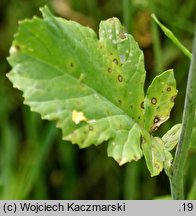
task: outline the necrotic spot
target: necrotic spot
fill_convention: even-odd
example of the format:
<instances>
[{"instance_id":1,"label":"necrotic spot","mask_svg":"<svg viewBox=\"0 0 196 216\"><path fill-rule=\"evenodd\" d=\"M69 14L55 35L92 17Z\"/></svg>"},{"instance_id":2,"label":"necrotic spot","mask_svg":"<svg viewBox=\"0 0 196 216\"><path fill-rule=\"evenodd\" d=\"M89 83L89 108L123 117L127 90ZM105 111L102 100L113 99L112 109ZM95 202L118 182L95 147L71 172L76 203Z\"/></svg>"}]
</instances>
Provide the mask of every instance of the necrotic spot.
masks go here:
<instances>
[{"instance_id":1,"label":"necrotic spot","mask_svg":"<svg viewBox=\"0 0 196 216\"><path fill-rule=\"evenodd\" d=\"M153 132L157 131L159 127L157 126L155 126L152 131Z\"/></svg>"},{"instance_id":2,"label":"necrotic spot","mask_svg":"<svg viewBox=\"0 0 196 216\"><path fill-rule=\"evenodd\" d=\"M171 97L171 101L174 102L176 97L176 95Z\"/></svg>"},{"instance_id":3,"label":"necrotic spot","mask_svg":"<svg viewBox=\"0 0 196 216\"><path fill-rule=\"evenodd\" d=\"M171 91L171 87L168 87L167 90L169 93Z\"/></svg>"},{"instance_id":4,"label":"necrotic spot","mask_svg":"<svg viewBox=\"0 0 196 216\"><path fill-rule=\"evenodd\" d=\"M17 53L18 51L19 53L20 48L21 47L17 45L13 46L15 45L11 46L10 51L9 49L10 55L13 55Z\"/></svg>"},{"instance_id":5,"label":"necrotic spot","mask_svg":"<svg viewBox=\"0 0 196 216\"><path fill-rule=\"evenodd\" d=\"M116 64L118 64L118 60L115 58L114 57L113 62Z\"/></svg>"},{"instance_id":6,"label":"necrotic spot","mask_svg":"<svg viewBox=\"0 0 196 216\"><path fill-rule=\"evenodd\" d=\"M154 121L154 123L158 123L160 120L159 116L155 116Z\"/></svg>"},{"instance_id":7,"label":"necrotic spot","mask_svg":"<svg viewBox=\"0 0 196 216\"><path fill-rule=\"evenodd\" d=\"M144 109L144 102L142 102L140 106L141 106L142 109Z\"/></svg>"},{"instance_id":8,"label":"necrotic spot","mask_svg":"<svg viewBox=\"0 0 196 216\"><path fill-rule=\"evenodd\" d=\"M121 82L123 81L123 77L120 75L118 75L118 81Z\"/></svg>"},{"instance_id":9,"label":"necrotic spot","mask_svg":"<svg viewBox=\"0 0 196 216\"><path fill-rule=\"evenodd\" d=\"M107 71L110 73L112 72L112 69L110 68L109 67Z\"/></svg>"},{"instance_id":10,"label":"necrotic spot","mask_svg":"<svg viewBox=\"0 0 196 216\"><path fill-rule=\"evenodd\" d=\"M122 40L125 39L126 39L126 34L123 32L122 31L119 35L119 36Z\"/></svg>"},{"instance_id":11,"label":"necrotic spot","mask_svg":"<svg viewBox=\"0 0 196 216\"><path fill-rule=\"evenodd\" d=\"M70 67L74 67L74 63L72 61L70 64Z\"/></svg>"},{"instance_id":12,"label":"necrotic spot","mask_svg":"<svg viewBox=\"0 0 196 216\"><path fill-rule=\"evenodd\" d=\"M133 158L136 162L138 159L139 158L135 155L133 155Z\"/></svg>"},{"instance_id":13,"label":"necrotic spot","mask_svg":"<svg viewBox=\"0 0 196 216\"><path fill-rule=\"evenodd\" d=\"M157 103L157 99L153 97L151 100L151 103L155 105Z\"/></svg>"},{"instance_id":14,"label":"necrotic spot","mask_svg":"<svg viewBox=\"0 0 196 216\"><path fill-rule=\"evenodd\" d=\"M15 47L17 50L18 52L20 50L20 46L19 45L15 45Z\"/></svg>"}]
</instances>

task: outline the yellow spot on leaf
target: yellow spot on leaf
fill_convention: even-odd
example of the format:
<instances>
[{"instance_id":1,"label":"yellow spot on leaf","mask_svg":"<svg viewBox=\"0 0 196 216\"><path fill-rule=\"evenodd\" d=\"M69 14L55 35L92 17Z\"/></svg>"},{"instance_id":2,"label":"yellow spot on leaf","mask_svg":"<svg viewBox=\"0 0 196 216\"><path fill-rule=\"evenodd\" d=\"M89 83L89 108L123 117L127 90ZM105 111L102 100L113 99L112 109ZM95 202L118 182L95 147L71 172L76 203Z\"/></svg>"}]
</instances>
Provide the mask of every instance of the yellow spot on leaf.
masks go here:
<instances>
[{"instance_id":1,"label":"yellow spot on leaf","mask_svg":"<svg viewBox=\"0 0 196 216\"><path fill-rule=\"evenodd\" d=\"M17 53L18 51L17 47L15 46L11 46L10 50L9 51L10 55L13 55Z\"/></svg>"},{"instance_id":2,"label":"yellow spot on leaf","mask_svg":"<svg viewBox=\"0 0 196 216\"><path fill-rule=\"evenodd\" d=\"M75 110L73 110L72 115L72 121L76 124L78 124L83 121L87 121L87 119L84 114L83 112L78 112Z\"/></svg>"}]
</instances>

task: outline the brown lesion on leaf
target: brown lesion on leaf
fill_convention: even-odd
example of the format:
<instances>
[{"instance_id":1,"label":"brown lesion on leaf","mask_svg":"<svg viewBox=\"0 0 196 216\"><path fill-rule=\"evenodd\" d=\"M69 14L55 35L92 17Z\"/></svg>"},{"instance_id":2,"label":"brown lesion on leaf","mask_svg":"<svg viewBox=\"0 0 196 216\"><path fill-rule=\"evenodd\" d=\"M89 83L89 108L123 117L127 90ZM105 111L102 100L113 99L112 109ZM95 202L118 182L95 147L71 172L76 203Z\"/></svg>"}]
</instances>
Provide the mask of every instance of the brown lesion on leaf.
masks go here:
<instances>
[{"instance_id":1,"label":"brown lesion on leaf","mask_svg":"<svg viewBox=\"0 0 196 216\"><path fill-rule=\"evenodd\" d=\"M83 132L86 136L88 132L85 130Z\"/></svg>"},{"instance_id":2,"label":"brown lesion on leaf","mask_svg":"<svg viewBox=\"0 0 196 216\"><path fill-rule=\"evenodd\" d=\"M157 126L156 126L152 128L151 131L152 132L153 132L157 131L159 127Z\"/></svg>"},{"instance_id":3,"label":"brown lesion on leaf","mask_svg":"<svg viewBox=\"0 0 196 216\"><path fill-rule=\"evenodd\" d=\"M171 87L168 87L167 90L169 93L171 91Z\"/></svg>"},{"instance_id":4,"label":"brown lesion on leaf","mask_svg":"<svg viewBox=\"0 0 196 216\"><path fill-rule=\"evenodd\" d=\"M177 95L175 95L171 97L171 102L173 102L174 103L176 96Z\"/></svg>"},{"instance_id":5,"label":"brown lesion on leaf","mask_svg":"<svg viewBox=\"0 0 196 216\"><path fill-rule=\"evenodd\" d=\"M152 126L150 131L153 132L157 131L161 124L166 121L169 117L170 116L160 116L158 115L154 117L153 122L153 126Z\"/></svg>"},{"instance_id":6,"label":"brown lesion on leaf","mask_svg":"<svg viewBox=\"0 0 196 216\"><path fill-rule=\"evenodd\" d=\"M12 45L9 51L10 55L13 55L19 52L21 48L19 45Z\"/></svg>"},{"instance_id":7,"label":"brown lesion on leaf","mask_svg":"<svg viewBox=\"0 0 196 216\"><path fill-rule=\"evenodd\" d=\"M127 36L125 32L121 32L119 35L120 39L124 40L125 38L126 40Z\"/></svg>"},{"instance_id":8,"label":"brown lesion on leaf","mask_svg":"<svg viewBox=\"0 0 196 216\"><path fill-rule=\"evenodd\" d=\"M118 81L121 82L123 81L123 76L122 75L118 75Z\"/></svg>"},{"instance_id":9,"label":"brown lesion on leaf","mask_svg":"<svg viewBox=\"0 0 196 216\"><path fill-rule=\"evenodd\" d=\"M155 116L154 121L155 124L159 122L160 120L159 116Z\"/></svg>"},{"instance_id":10,"label":"brown lesion on leaf","mask_svg":"<svg viewBox=\"0 0 196 216\"><path fill-rule=\"evenodd\" d=\"M151 100L151 102L154 106L157 102L157 100L154 96Z\"/></svg>"},{"instance_id":11,"label":"brown lesion on leaf","mask_svg":"<svg viewBox=\"0 0 196 216\"><path fill-rule=\"evenodd\" d=\"M104 47L101 45L98 47L101 49Z\"/></svg>"},{"instance_id":12,"label":"brown lesion on leaf","mask_svg":"<svg viewBox=\"0 0 196 216\"><path fill-rule=\"evenodd\" d=\"M160 106L158 106L157 105L156 110L159 110L160 108Z\"/></svg>"},{"instance_id":13,"label":"brown lesion on leaf","mask_svg":"<svg viewBox=\"0 0 196 216\"><path fill-rule=\"evenodd\" d=\"M157 169L159 170L160 169L160 165L156 162L154 164Z\"/></svg>"},{"instance_id":14,"label":"brown lesion on leaf","mask_svg":"<svg viewBox=\"0 0 196 216\"><path fill-rule=\"evenodd\" d=\"M144 100L140 105L141 108L144 109Z\"/></svg>"},{"instance_id":15,"label":"brown lesion on leaf","mask_svg":"<svg viewBox=\"0 0 196 216\"><path fill-rule=\"evenodd\" d=\"M139 158L135 155L133 155L133 159L136 161L138 161Z\"/></svg>"},{"instance_id":16,"label":"brown lesion on leaf","mask_svg":"<svg viewBox=\"0 0 196 216\"><path fill-rule=\"evenodd\" d=\"M112 68L108 68L107 70L109 74L110 73L112 72Z\"/></svg>"},{"instance_id":17,"label":"brown lesion on leaf","mask_svg":"<svg viewBox=\"0 0 196 216\"><path fill-rule=\"evenodd\" d=\"M113 60L114 63L118 65L118 61L115 57Z\"/></svg>"},{"instance_id":18,"label":"brown lesion on leaf","mask_svg":"<svg viewBox=\"0 0 196 216\"><path fill-rule=\"evenodd\" d=\"M21 49L20 45L16 45L14 46L17 51L19 51Z\"/></svg>"},{"instance_id":19,"label":"brown lesion on leaf","mask_svg":"<svg viewBox=\"0 0 196 216\"><path fill-rule=\"evenodd\" d=\"M141 134L140 139L140 144L142 145L146 143L146 140L145 139Z\"/></svg>"},{"instance_id":20,"label":"brown lesion on leaf","mask_svg":"<svg viewBox=\"0 0 196 216\"><path fill-rule=\"evenodd\" d=\"M71 69L72 68L75 66L73 62L71 62L70 65Z\"/></svg>"},{"instance_id":21,"label":"brown lesion on leaf","mask_svg":"<svg viewBox=\"0 0 196 216\"><path fill-rule=\"evenodd\" d=\"M120 99L118 99L118 103L121 105L122 104L122 100Z\"/></svg>"}]
</instances>

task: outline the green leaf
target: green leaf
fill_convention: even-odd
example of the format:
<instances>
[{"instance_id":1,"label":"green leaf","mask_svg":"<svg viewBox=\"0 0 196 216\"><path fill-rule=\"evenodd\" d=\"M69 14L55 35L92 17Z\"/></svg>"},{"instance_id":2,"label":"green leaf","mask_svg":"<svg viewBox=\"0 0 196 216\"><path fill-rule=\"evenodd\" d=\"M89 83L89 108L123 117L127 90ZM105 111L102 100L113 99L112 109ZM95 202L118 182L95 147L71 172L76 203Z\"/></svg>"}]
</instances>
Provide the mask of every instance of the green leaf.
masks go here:
<instances>
[{"instance_id":1,"label":"green leaf","mask_svg":"<svg viewBox=\"0 0 196 216\"><path fill-rule=\"evenodd\" d=\"M159 126L169 118L170 111L174 104L174 100L177 94L176 85L176 83L173 72L172 70L169 70L156 77L148 88L146 96L144 100L144 107L145 123L145 127L147 131L153 132L157 130Z\"/></svg>"},{"instance_id":2,"label":"green leaf","mask_svg":"<svg viewBox=\"0 0 196 216\"><path fill-rule=\"evenodd\" d=\"M162 138L162 140L163 140L165 144L165 148L167 151L171 151L177 144L179 140L179 138L181 131L182 124L177 124L175 125L168 131L167 132Z\"/></svg>"},{"instance_id":3,"label":"green leaf","mask_svg":"<svg viewBox=\"0 0 196 216\"><path fill-rule=\"evenodd\" d=\"M8 75L8 77L16 88L20 89L23 93L24 99L24 103L30 106L32 111L40 113L43 119L54 120L57 122L57 127L62 129L63 135L63 139L70 141L74 144L78 144L80 148L84 148L93 145L98 145L108 140L108 155L114 158L120 165L133 160L138 161L144 153L151 175L157 175L162 169L162 165L156 167L155 161L160 161L160 155L164 154L164 150L160 147L154 155L152 150L154 147L153 138L149 131L153 124L153 118L157 115L162 115L167 118L172 107L171 96L176 95L175 84L175 80L172 72L164 72L160 79L167 84L162 87L171 86L171 90L167 95L160 92L156 93L155 90L160 88L156 77L148 91L144 100L144 85L146 73L144 67L144 59L143 54L132 36L126 33L120 22L117 18L112 18L100 23L99 40L94 31L77 23L54 17L46 7L41 9L43 15L43 19L35 18L21 22L10 51L10 56L8 60L12 67L12 71ZM161 112L154 109L154 105L147 101L153 96L157 97L159 105L163 107ZM152 122L147 125L147 121Z\"/></svg>"}]
</instances>

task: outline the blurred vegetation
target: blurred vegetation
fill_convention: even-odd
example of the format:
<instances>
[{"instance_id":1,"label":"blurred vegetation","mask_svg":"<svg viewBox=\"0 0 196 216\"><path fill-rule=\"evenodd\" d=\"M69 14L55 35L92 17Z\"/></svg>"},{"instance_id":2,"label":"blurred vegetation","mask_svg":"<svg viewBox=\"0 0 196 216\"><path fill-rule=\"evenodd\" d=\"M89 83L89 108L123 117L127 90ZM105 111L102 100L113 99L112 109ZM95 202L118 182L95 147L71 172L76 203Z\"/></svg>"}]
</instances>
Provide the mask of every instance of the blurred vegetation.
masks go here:
<instances>
[{"instance_id":1,"label":"blurred vegetation","mask_svg":"<svg viewBox=\"0 0 196 216\"><path fill-rule=\"evenodd\" d=\"M17 31L18 21L27 18L31 18L35 15L40 16L39 7L47 4L56 15L79 22L96 30L97 31L100 20L115 16L123 22L129 32L134 35L145 55L147 75L147 83L149 84L154 76L169 68L174 68L177 85L179 92L169 121L163 125L157 133L162 136L173 124L181 122L186 84L190 61L173 44L160 30L150 17L150 13L155 13L158 18L170 29L187 48L191 50L193 38L196 4L195 0L176 0L170 1L146 0L34 0L0 0L0 7L0 199L7 199L158 199L169 198L170 192L168 179L164 172L157 177L151 178L144 161L135 162L119 167L113 159L107 157L105 144L87 149L79 150L77 146L61 140L61 133L54 124L41 120L38 114L30 112L29 108L22 104L22 94L11 85L5 75L10 69L6 59L9 54L9 48L13 39L13 34ZM196 174L195 170L196 158L196 123L195 126L186 171L185 182L186 186L185 193L187 199L196 199Z\"/></svg>"}]
</instances>

